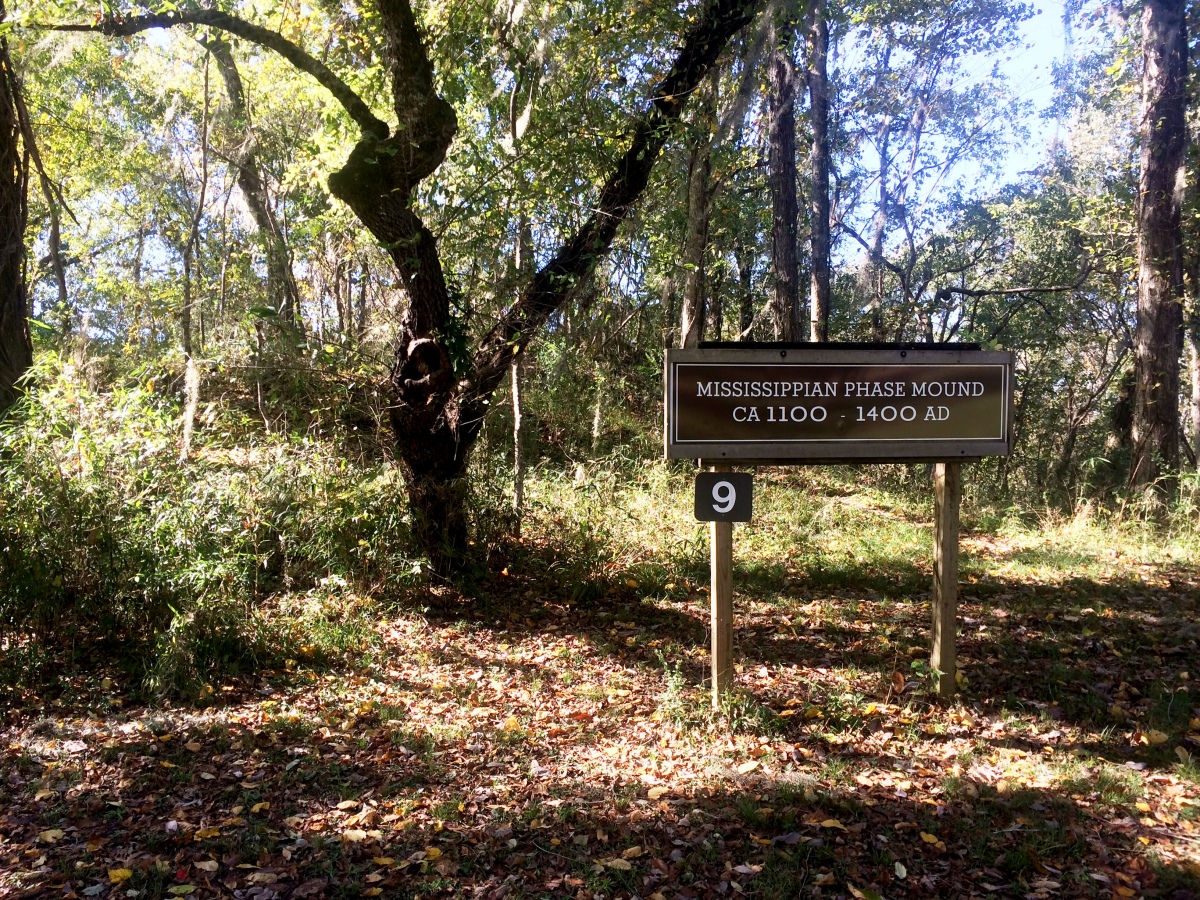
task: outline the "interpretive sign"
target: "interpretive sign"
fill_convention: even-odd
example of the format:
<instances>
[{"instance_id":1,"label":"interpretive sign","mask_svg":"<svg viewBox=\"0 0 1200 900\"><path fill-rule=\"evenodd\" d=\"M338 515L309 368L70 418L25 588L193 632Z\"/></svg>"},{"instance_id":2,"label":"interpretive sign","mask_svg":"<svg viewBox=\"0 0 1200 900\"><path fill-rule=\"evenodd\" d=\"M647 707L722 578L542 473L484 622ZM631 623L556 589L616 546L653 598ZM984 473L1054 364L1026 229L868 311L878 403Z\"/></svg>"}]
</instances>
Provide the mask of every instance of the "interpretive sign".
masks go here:
<instances>
[{"instance_id":1,"label":"interpretive sign","mask_svg":"<svg viewBox=\"0 0 1200 900\"><path fill-rule=\"evenodd\" d=\"M666 363L666 457L744 460L960 459L1008 454L1011 445L1012 353L966 349L852 348L814 348L710 348L668 351Z\"/></svg>"},{"instance_id":2,"label":"interpretive sign","mask_svg":"<svg viewBox=\"0 0 1200 900\"><path fill-rule=\"evenodd\" d=\"M750 522L752 514L752 491L753 477L750 473L702 472L696 475L694 517L699 521L722 522Z\"/></svg>"}]
</instances>

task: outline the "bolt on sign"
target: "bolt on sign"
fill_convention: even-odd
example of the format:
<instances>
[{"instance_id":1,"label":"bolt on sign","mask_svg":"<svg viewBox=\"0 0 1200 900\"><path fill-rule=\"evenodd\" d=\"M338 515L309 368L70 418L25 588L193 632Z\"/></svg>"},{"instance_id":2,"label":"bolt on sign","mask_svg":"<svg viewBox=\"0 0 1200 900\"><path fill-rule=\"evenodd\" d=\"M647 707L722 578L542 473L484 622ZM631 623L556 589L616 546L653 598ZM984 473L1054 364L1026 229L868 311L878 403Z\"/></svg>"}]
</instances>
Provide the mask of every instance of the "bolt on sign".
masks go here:
<instances>
[{"instance_id":1,"label":"bolt on sign","mask_svg":"<svg viewBox=\"0 0 1200 900\"><path fill-rule=\"evenodd\" d=\"M966 349L954 344L953 349L792 347L784 348L723 347L668 351L666 360L665 435L666 457L732 461L962 459L1009 454L1012 431L1012 353Z\"/></svg>"}]
</instances>

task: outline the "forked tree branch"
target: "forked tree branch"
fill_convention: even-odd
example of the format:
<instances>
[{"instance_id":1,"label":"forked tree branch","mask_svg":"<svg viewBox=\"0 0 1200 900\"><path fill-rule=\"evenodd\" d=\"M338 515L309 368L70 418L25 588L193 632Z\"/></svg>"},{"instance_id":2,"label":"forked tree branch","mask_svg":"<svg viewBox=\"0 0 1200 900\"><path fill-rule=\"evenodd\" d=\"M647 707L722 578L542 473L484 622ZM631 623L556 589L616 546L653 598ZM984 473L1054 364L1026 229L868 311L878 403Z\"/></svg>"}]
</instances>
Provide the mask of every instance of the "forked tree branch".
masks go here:
<instances>
[{"instance_id":1,"label":"forked tree branch","mask_svg":"<svg viewBox=\"0 0 1200 900\"><path fill-rule=\"evenodd\" d=\"M610 246L618 228L646 188L652 170L670 134L670 125L681 116L685 103L714 64L730 39L750 21L758 0L708 0L685 35L670 71L653 89L650 103L633 130L629 144L600 193L593 216L561 246L552 259L536 273L521 297L481 341L474 359L474 382L471 392L476 402L486 402L506 374L513 357L522 352L552 314L564 304L575 287L591 274Z\"/></svg>"},{"instance_id":2,"label":"forked tree branch","mask_svg":"<svg viewBox=\"0 0 1200 900\"><path fill-rule=\"evenodd\" d=\"M197 9L151 14L125 18L109 17L92 24L32 24L26 27L44 30L97 33L113 37L129 36L155 28L168 28L183 25L200 25L226 32L276 52L298 69L310 75L326 88L343 107L363 132L383 139L389 135L389 126L373 114L364 100L326 65L277 32L217 10Z\"/></svg>"}]
</instances>

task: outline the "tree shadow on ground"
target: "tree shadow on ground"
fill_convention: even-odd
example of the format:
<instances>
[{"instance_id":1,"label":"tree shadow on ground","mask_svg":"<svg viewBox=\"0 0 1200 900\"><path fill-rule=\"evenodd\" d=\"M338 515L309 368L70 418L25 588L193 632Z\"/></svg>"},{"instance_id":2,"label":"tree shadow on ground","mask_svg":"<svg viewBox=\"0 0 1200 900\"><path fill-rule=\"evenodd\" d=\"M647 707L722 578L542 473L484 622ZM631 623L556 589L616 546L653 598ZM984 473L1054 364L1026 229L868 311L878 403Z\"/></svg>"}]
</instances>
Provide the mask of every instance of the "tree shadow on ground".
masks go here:
<instances>
[{"instance_id":1,"label":"tree shadow on ground","mask_svg":"<svg viewBox=\"0 0 1200 900\"><path fill-rule=\"evenodd\" d=\"M381 731L354 748L316 734L261 731L236 725L207 736L206 756L199 760L176 742L143 734L121 744L128 776L122 791L8 805L1 821L10 849L32 846L43 858L10 897L97 895L96 855L121 860L130 873L120 888L158 897L185 882L201 897L357 897L374 885L386 896L559 897L667 897L673 900L715 900L736 897L1060 897L1141 896L1188 900L1200 897L1200 881L1193 863L1145 854L1168 841L1132 817L1117 820L1072 798L1072 785L1002 790L916 759L886 753L806 761L785 745L765 747L753 772L743 772L714 757L701 781L675 786L657 777L635 780L601 766L582 769L578 760L489 728L454 737L400 730ZM0 861L0 877L14 876L21 853ZM62 837L39 843L36 834L50 821ZM12 772L33 774L41 765L19 760ZM229 817L231 804L256 811ZM121 815L104 814L116 802Z\"/></svg>"}]
</instances>

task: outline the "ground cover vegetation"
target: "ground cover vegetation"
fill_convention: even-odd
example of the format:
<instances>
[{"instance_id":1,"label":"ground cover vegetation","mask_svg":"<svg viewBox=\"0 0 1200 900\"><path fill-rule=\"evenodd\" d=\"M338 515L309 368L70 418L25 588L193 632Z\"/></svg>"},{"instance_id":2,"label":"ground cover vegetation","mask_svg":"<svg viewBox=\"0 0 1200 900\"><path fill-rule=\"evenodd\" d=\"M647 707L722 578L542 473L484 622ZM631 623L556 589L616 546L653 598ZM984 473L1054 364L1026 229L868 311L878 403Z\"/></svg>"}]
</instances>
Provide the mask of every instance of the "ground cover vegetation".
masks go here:
<instances>
[{"instance_id":1,"label":"ground cover vegetation","mask_svg":"<svg viewBox=\"0 0 1200 900\"><path fill-rule=\"evenodd\" d=\"M1195 121L1186 4L1066 5L1054 78L1055 139L1023 169L1008 162L1033 120L1013 72L1033 24L1058 13L998 0L916 3L583 2L106 3L0 2L0 282L0 415L0 896L507 897L1193 897L1200 893L1200 698L1197 694L1200 390L1194 181L1185 174ZM709 340L966 341L1015 351L1017 380L1013 455L967 466L957 702L938 704L929 690L930 491L928 466L760 470L752 524L736 529L736 685L717 712L707 703L707 531L691 519L691 465L661 462L662 350Z\"/></svg>"}]
</instances>

